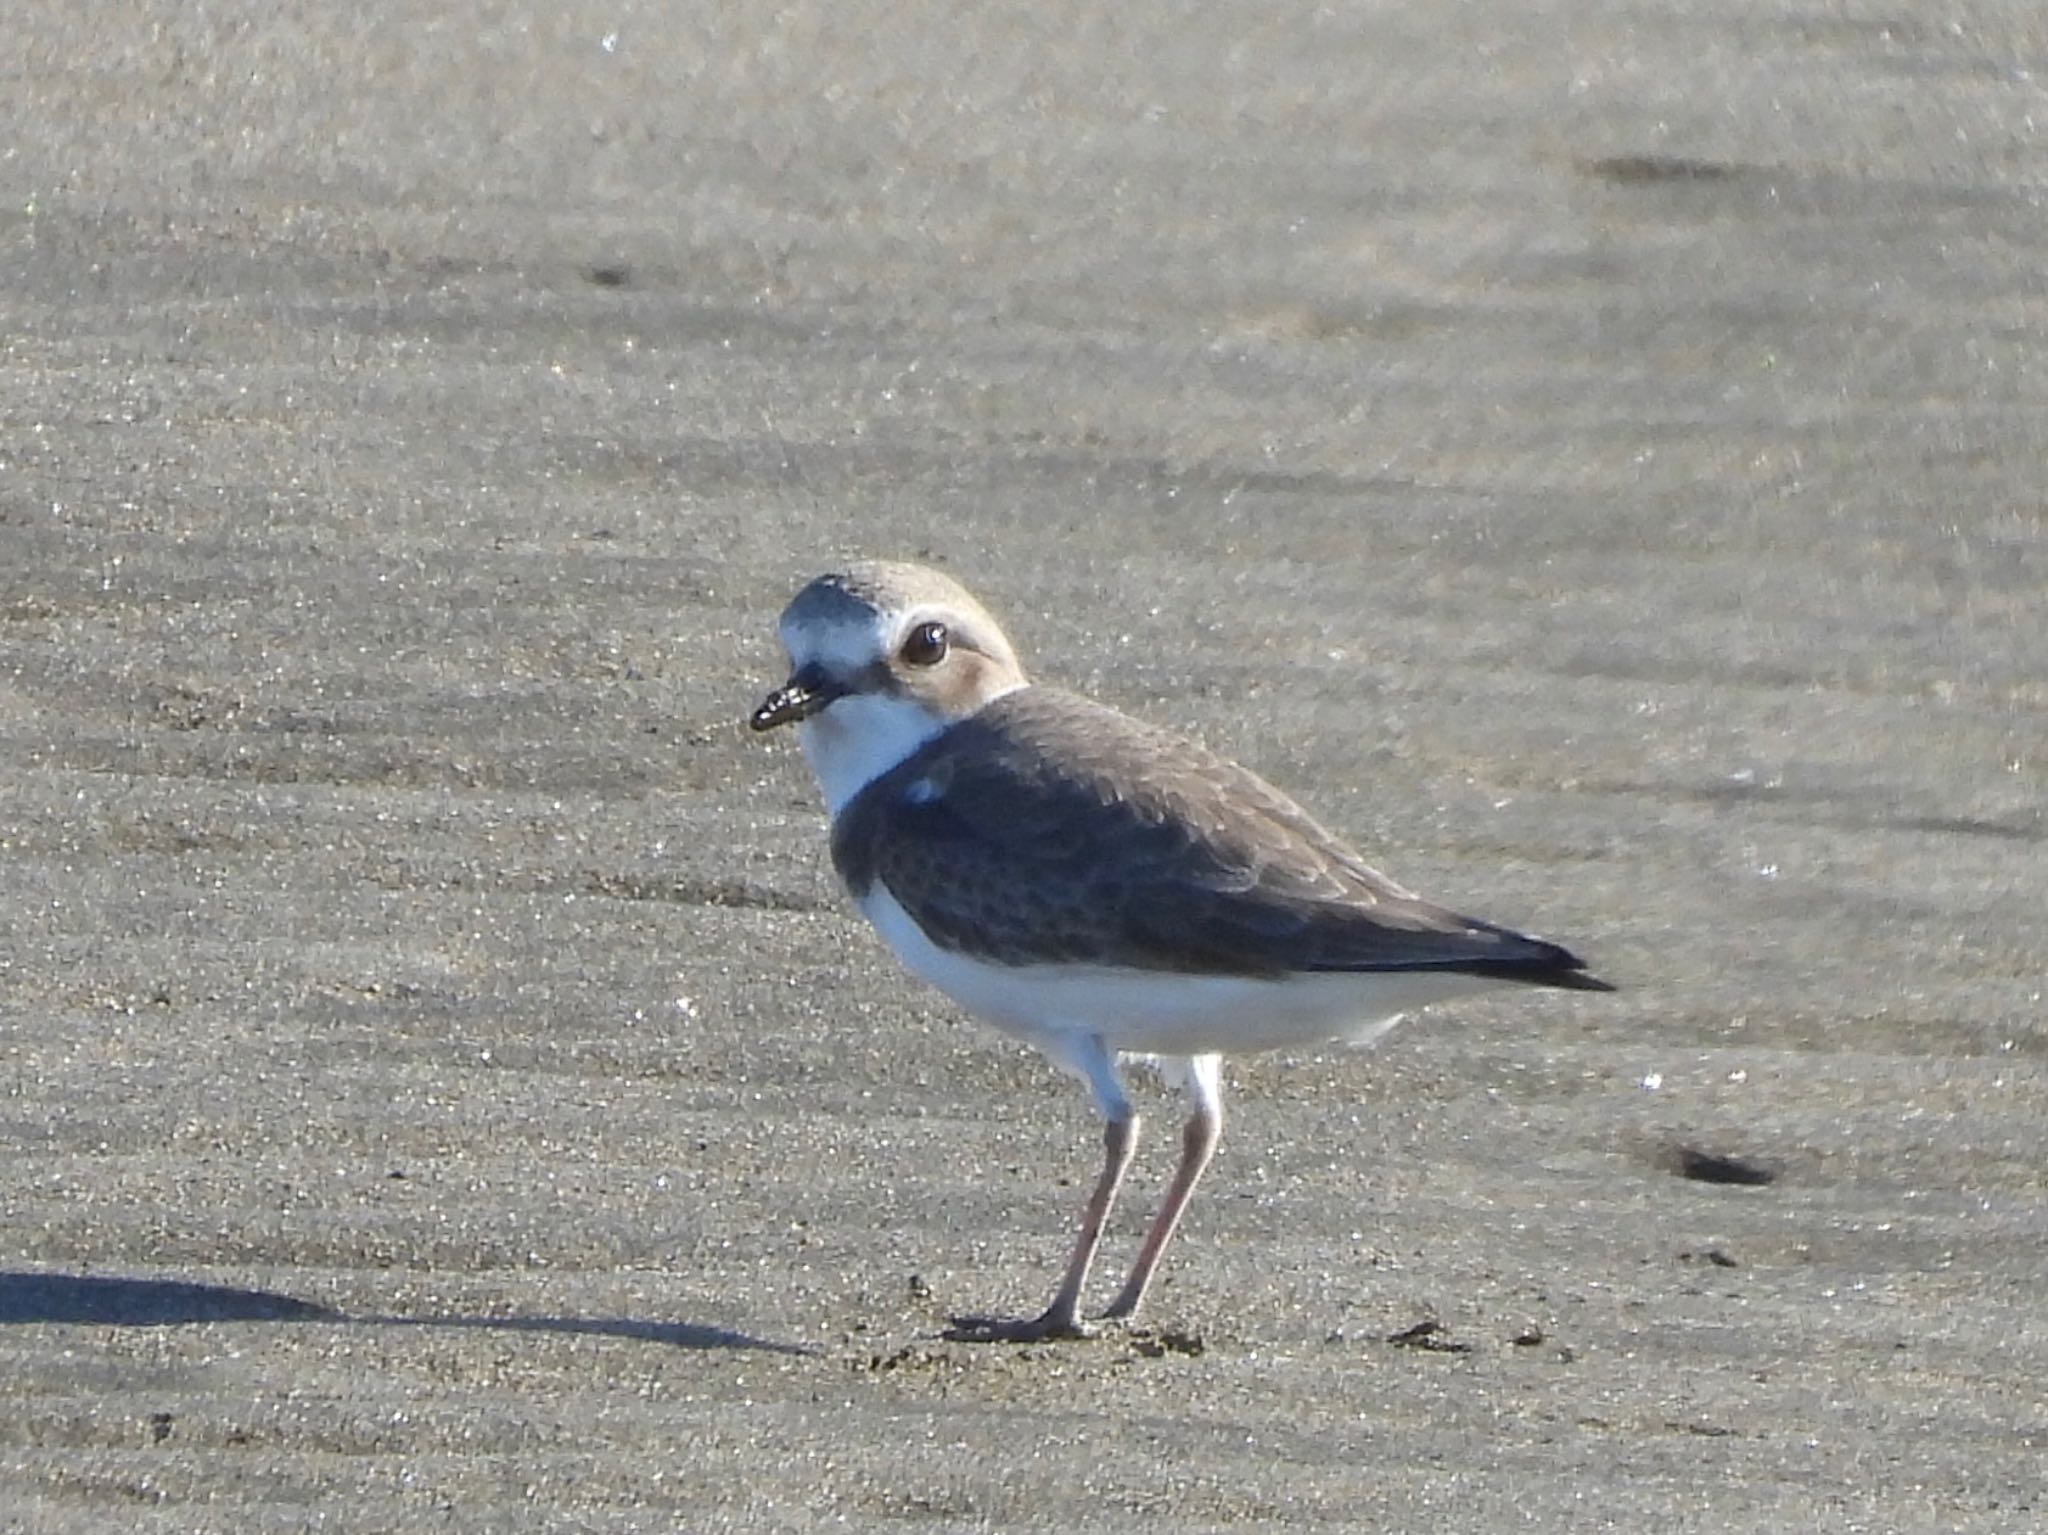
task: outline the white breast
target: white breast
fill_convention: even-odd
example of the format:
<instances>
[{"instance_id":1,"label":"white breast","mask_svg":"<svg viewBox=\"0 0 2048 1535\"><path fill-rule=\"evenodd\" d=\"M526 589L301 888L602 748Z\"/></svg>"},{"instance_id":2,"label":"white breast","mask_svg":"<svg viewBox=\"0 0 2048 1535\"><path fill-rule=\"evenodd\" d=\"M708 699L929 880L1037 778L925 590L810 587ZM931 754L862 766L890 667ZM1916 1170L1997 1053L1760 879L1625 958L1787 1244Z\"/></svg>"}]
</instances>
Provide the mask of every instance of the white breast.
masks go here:
<instances>
[{"instance_id":1,"label":"white breast","mask_svg":"<svg viewBox=\"0 0 2048 1535\"><path fill-rule=\"evenodd\" d=\"M799 742L817 779L829 814L835 818L848 802L873 779L892 768L940 732L947 724L919 703L891 694L863 693L840 698L827 709L798 725Z\"/></svg>"}]
</instances>

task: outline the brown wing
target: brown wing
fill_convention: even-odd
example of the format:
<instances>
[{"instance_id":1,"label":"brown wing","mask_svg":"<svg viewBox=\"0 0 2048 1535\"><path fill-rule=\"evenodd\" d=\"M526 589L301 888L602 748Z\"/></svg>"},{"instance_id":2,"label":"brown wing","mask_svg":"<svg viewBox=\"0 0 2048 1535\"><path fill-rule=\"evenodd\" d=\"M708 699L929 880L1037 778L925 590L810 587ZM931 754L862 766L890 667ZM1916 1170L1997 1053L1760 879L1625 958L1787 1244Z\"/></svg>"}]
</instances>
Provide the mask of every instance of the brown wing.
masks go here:
<instances>
[{"instance_id":1,"label":"brown wing","mask_svg":"<svg viewBox=\"0 0 2048 1535\"><path fill-rule=\"evenodd\" d=\"M1029 687L997 700L865 788L840 816L833 838L834 861L857 897L879 879L938 945L1001 963L1069 962L1195 973L1262 976L1294 971L1451 970L1566 986L1597 985L1564 949L1436 907L1389 882L1283 795L1255 775L1184 740L1072 695Z\"/></svg>"}]
</instances>

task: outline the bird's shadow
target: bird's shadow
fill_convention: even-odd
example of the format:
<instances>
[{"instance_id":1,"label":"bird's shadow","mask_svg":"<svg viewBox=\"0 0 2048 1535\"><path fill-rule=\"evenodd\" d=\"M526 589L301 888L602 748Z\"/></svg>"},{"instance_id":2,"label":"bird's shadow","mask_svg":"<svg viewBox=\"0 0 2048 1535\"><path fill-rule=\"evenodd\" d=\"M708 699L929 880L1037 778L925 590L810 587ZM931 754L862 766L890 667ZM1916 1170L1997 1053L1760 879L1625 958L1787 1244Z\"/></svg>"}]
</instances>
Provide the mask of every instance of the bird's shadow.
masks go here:
<instances>
[{"instance_id":1,"label":"bird's shadow","mask_svg":"<svg viewBox=\"0 0 2048 1535\"><path fill-rule=\"evenodd\" d=\"M705 1324L624 1318L496 1315L357 1315L276 1292L174 1280L27 1271L0 1271L0 1324L61 1323L127 1327L162 1327L233 1321L290 1322L473 1329L606 1336L692 1349L751 1350L805 1356L812 1350Z\"/></svg>"}]
</instances>

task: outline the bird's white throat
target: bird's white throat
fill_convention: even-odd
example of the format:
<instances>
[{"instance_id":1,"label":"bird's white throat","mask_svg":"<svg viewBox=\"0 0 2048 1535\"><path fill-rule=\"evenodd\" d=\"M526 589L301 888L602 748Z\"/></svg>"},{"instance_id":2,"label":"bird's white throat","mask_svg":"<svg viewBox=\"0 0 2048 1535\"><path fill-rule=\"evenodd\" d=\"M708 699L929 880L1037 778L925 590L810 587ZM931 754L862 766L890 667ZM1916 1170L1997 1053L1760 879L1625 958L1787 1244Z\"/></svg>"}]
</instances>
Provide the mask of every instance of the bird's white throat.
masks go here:
<instances>
[{"instance_id":1,"label":"bird's white throat","mask_svg":"<svg viewBox=\"0 0 2048 1535\"><path fill-rule=\"evenodd\" d=\"M866 784L890 769L948 727L949 722L916 700L891 694L862 693L845 696L798 727L800 744L821 788L828 812L834 819Z\"/></svg>"}]
</instances>

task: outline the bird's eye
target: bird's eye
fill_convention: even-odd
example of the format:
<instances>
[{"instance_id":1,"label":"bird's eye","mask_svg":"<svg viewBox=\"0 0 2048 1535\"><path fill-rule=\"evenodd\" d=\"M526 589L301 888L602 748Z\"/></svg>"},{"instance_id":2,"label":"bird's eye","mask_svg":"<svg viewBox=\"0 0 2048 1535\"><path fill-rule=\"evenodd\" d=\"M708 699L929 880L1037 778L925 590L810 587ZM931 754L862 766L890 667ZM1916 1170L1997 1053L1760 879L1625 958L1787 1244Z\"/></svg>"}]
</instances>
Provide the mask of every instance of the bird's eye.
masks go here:
<instances>
[{"instance_id":1,"label":"bird's eye","mask_svg":"<svg viewBox=\"0 0 2048 1535\"><path fill-rule=\"evenodd\" d=\"M926 622L913 630L903 644L899 653L905 663L920 667L930 667L942 661L948 653L949 635L945 625L937 622Z\"/></svg>"}]
</instances>

